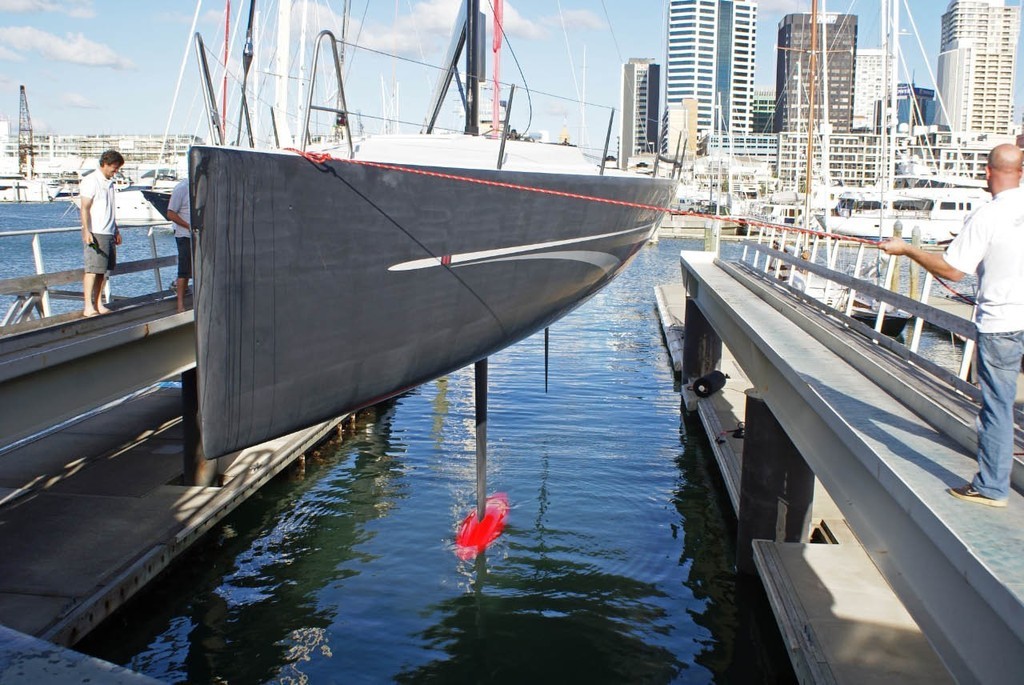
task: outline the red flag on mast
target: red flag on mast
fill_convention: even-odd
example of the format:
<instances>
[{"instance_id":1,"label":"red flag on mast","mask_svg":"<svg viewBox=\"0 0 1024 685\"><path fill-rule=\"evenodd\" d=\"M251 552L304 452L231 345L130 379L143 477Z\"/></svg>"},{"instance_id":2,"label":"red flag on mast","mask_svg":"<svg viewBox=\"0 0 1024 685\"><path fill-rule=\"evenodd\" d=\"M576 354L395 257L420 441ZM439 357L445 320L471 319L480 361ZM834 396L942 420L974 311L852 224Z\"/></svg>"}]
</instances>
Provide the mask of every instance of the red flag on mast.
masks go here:
<instances>
[{"instance_id":1,"label":"red flag on mast","mask_svg":"<svg viewBox=\"0 0 1024 685\"><path fill-rule=\"evenodd\" d=\"M492 101L492 130L495 134L499 133L501 125L500 108L500 53L503 35L502 30L503 0L493 0L493 33L492 50L493 54Z\"/></svg>"}]
</instances>

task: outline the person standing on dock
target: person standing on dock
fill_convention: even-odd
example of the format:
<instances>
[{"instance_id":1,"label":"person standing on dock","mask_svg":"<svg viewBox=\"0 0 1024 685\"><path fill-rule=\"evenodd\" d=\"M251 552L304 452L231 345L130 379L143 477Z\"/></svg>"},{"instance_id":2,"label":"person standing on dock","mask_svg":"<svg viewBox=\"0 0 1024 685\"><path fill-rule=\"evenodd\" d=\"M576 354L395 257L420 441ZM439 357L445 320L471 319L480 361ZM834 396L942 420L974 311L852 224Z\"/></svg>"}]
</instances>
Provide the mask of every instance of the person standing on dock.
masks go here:
<instances>
[{"instance_id":1,"label":"person standing on dock","mask_svg":"<svg viewBox=\"0 0 1024 685\"><path fill-rule=\"evenodd\" d=\"M976 315L978 367L982 401L978 424L978 472L970 482L947 491L956 498L995 507L1005 507L1010 488L1014 443L1014 403L1024 350L1024 188L1020 187L1024 154L1013 144L1003 144L992 149L988 157L986 176L992 200L967 216L962 230L948 247L945 255L925 252L896 238L881 242L878 247L891 255L906 255L936 276L957 282L969 273L977 273L978 287Z\"/></svg>"},{"instance_id":2,"label":"person standing on dock","mask_svg":"<svg viewBox=\"0 0 1024 685\"><path fill-rule=\"evenodd\" d=\"M185 311L184 298L189 279L192 277L192 262L189 183L187 177L178 182L172 192L168 205L167 218L175 224L174 231L178 254L178 267L176 285L177 309L179 313Z\"/></svg>"},{"instance_id":3,"label":"person standing on dock","mask_svg":"<svg viewBox=\"0 0 1024 685\"><path fill-rule=\"evenodd\" d=\"M124 164L124 157L117 150L108 150L100 156L98 170L92 172L81 181L79 193L83 244L84 242L83 316L90 317L110 312L102 303L102 290L106 274L116 267L116 246L122 242L116 223L113 178Z\"/></svg>"}]
</instances>

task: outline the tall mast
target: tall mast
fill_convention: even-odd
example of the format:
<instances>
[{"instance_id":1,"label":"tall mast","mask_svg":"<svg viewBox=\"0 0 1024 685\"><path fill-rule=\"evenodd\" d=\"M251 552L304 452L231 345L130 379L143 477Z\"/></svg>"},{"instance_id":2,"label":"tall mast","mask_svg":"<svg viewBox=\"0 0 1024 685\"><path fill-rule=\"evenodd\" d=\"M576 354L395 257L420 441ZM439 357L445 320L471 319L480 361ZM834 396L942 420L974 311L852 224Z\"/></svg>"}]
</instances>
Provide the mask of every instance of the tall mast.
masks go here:
<instances>
[{"instance_id":1,"label":"tall mast","mask_svg":"<svg viewBox=\"0 0 1024 685\"><path fill-rule=\"evenodd\" d=\"M467 0L466 35L466 114L465 133L469 135L479 135L479 90L480 56L479 52L480 42L478 35L482 28L482 24L479 20L479 0Z\"/></svg>"},{"instance_id":2,"label":"tall mast","mask_svg":"<svg viewBox=\"0 0 1024 685\"><path fill-rule=\"evenodd\" d=\"M805 185L804 210L804 229L809 228L810 218L810 199L812 188L813 147L814 112L816 96L815 87L817 75L817 62L816 58L817 42L817 11L818 5L817 0L812 0L811 7L811 25L808 84L808 112Z\"/></svg>"}]
</instances>

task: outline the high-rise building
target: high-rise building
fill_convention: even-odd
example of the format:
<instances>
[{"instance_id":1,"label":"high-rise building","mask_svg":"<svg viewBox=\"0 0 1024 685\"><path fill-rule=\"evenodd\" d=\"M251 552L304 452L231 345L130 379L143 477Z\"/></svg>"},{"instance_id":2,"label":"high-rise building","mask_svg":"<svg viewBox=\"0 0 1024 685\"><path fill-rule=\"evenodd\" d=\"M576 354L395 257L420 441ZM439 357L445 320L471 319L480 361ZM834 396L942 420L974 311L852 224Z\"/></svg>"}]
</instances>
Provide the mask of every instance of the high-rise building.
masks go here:
<instances>
[{"instance_id":1,"label":"high-rise building","mask_svg":"<svg viewBox=\"0 0 1024 685\"><path fill-rule=\"evenodd\" d=\"M776 106L775 92L773 88L760 88L754 90L752 104L752 116L751 133L756 135L774 132L774 117Z\"/></svg>"},{"instance_id":2,"label":"high-rise building","mask_svg":"<svg viewBox=\"0 0 1024 685\"><path fill-rule=\"evenodd\" d=\"M940 102L938 122L958 131L976 131L998 133L1013 133L1013 95L1017 42L1020 30L1020 6L1006 6L1005 0L951 0L941 20L941 39L937 79Z\"/></svg>"},{"instance_id":3,"label":"high-rise building","mask_svg":"<svg viewBox=\"0 0 1024 685\"><path fill-rule=\"evenodd\" d=\"M619 153L618 160L620 168L627 168L630 157L643 153L657 153L660 105L660 67L651 59L642 59L632 58L623 66L621 87L622 99L622 114L620 122Z\"/></svg>"},{"instance_id":4,"label":"high-rise building","mask_svg":"<svg viewBox=\"0 0 1024 685\"><path fill-rule=\"evenodd\" d=\"M736 133L750 133L751 127L756 41L757 0L670 0L668 5L667 44L666 105L677 105L688 99L697 100L697 132L702 135L719 129ZM716 111L721 112L720 118L715 116Z\"/></svg>"},{"instance_id":5,"label":"high-rise building","mask_svg":"<svg viewBox=\"0 0 1024 685\"><path fill-rule=\"evenodd\" d=\"M880 48L862 48L856 50L854 89L854 97L852 125L853 130L864 130L875 129L875 116L877 104L881 101L884 96L886 79L886 63L884 50Z\"/></svg>"},{"instance_id":6,"label":"high-rise building","mask_svg":"<svg viewBox=\"0 0 1024 685\"><path fill-rule=\"evenodd\" d=\"M826 13L818 15L816 54L817 74L810 74L810 63L812 27L810 14L787 14L779 24L776 86L777 102L775 117L775 132L796 131L806 127L809 111L808 105L809 79L816 76L814 114L816 122L824 122L826 109L832 132L847 133L852 129L854 94L854 59L857 40L857 16L844 14Z\"/></svg>"},{"instance_id":7,"label":"high-rise building","mask_svg":"<svg viewBox=\"0 0 1024 685\"><path fill-rule=\"evenodd\" d=\"M928 126L934 125L936 112L935 101L935 90L923 88L912 84L900 83L897 89L897 123L909 126L911 130L915 127Z\"/></svg>"}]
</instances>

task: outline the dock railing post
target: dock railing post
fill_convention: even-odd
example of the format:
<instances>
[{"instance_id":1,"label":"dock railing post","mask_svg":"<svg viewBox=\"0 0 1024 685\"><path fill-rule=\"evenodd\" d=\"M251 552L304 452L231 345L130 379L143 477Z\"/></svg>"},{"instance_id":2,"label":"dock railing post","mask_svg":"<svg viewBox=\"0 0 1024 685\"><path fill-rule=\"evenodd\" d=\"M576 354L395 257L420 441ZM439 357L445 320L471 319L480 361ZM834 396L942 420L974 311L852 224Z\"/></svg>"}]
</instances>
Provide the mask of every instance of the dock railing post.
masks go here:
<instances>
[{"instance_id":1,"label":"dock railing post","mask_svg":"<svg viewBox=\"0 0 1024 685\"><path fill-rule=\"evenodd\" d=\"M193 368L181 373L182 393L183 447L183 485L191 486L195 485L202 486L214 485L218 461L206 459L203 451L198 416L197 370Z\"/></svg>"},{"instance_id":2,"label":"dock railing post","mask_svg":"<svg viewBox=\"0 0 1024 685\"><path fill-rule=\"evenodd\" d=\"M35 268L37 276L45 272L39 236L36 232L32 238L32 249ZM44 285L39 295L41 308L42 317L45 318L51 316L48 288Z\"/></svg>"},{"instance_id":3,"label":"dock railing post","mask_svg":"<svg viewBox=\"0 0 1024 685\"><path fill-rule=\"evenodd\" d=\"M765 539L780 542L806 542L809 538L815 476L756 389L748 389L746 395L744 450L741 467L736 560L738 574L753 575L757 573L753 555L752 540Z\"/></svg>"},{"instance_id":4,"label":"dock railing post","mask_svg":"<svg viewBox=\"0 0 1024 685\"><path fill-rule=\"evenodd\" d=\"M915 263L909 263L909 296L911 299L920 300L920 273ZM912 231L911 245L919 249L921 243L921 231L919 226L915 226Z\"/></svg>"}]
</instances>

